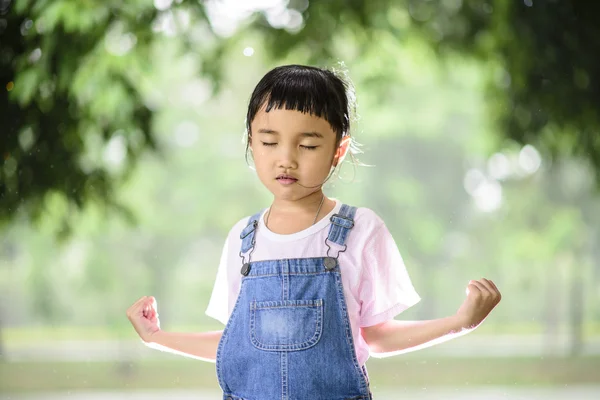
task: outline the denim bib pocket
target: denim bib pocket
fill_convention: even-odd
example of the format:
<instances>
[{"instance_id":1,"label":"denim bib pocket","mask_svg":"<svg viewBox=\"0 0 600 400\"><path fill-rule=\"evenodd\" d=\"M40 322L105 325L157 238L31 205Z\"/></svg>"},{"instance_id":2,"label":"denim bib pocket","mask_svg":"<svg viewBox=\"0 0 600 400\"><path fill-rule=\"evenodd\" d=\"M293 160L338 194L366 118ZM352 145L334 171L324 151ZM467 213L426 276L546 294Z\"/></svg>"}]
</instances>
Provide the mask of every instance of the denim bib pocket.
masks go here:
<instances>
[{"instance_id":1,"label":"denim bib pocket","mask_svg":"<svg viewBox=\"0 0 600 400\"><path fill-rule=\"evenodd\" d=\"M260 350L271 351L297 351L307 349L317 344L322 335L323 323L323 299L309 300L252 301L250 305L250 335L253 346Z\"/></svg>"}]
</instances>

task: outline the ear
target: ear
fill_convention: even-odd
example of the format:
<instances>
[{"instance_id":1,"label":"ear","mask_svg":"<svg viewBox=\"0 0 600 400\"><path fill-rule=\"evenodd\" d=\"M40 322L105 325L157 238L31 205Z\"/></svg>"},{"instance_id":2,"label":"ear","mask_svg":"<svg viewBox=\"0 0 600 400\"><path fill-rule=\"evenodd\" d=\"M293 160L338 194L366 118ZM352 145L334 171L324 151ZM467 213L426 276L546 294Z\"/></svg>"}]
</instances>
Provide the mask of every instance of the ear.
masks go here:
<instances>
[{"instance_id":1,"label":"ear","mask_svg":"<svg viewBox=\"0 0 600 400\"><path fill-rule=\"evenodd\" d=\"M351 143L351 138L348 134L348 136L343 137L336 151L333 162L333 166L335 167L340 163L342 162L346 155L348 151L350 143Z\"/></svg>"}]
</instances>

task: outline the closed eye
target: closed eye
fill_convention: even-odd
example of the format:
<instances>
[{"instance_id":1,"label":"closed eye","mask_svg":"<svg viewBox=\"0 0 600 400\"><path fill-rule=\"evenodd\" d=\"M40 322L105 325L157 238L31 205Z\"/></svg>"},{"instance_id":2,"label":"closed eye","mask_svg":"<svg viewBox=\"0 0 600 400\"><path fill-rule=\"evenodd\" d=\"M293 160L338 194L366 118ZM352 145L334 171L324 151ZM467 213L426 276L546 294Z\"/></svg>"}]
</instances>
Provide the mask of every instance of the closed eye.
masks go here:
<instances>
[{"instance_id":1,"label":"closed eye","mask_svg":"<svg viewBox=\"0 0 600 400\"><path fill-rule=\"evenodd\" d=\"M272 147L277 145L279 143L273 142L260 142L264 145L262 146ZM305 149L308 150L314 150L319 146L311 146L301 145L300 147Z\"/></svg>"}]
</instances>

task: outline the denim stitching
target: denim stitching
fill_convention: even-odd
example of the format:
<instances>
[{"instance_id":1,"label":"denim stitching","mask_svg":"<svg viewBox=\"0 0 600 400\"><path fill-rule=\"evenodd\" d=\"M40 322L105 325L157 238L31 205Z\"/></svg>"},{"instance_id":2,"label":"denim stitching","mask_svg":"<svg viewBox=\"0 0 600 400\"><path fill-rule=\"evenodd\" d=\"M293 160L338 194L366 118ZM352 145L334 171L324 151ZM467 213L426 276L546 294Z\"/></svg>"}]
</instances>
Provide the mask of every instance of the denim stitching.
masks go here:
<instances>
[{"instance_id":1,"label":"denim stitching","mask_svg":"<svg viewBox=\"0 0 600 400\"><path fill-rule=\"evenodd\" d=\"M223 331L223 333L218 345L216 358L215 362L216 366L218 382L224 392L225 390L225 384L222 378L222 363L218 361L222 355L223 347L227 338L226 336L228 332L230 327L234 320L235 312L238 307L242 292L244 288L244 279L242 279L239 294L237 298L229 319Z\"/></svg>"},{"instance_id":2,"label":"denim stitching","mask_svg":"<svg viewBox=\"0 0 600 400\"><path fill-rule=\"evenodd\" d=\"M280 355L280 370L282 378L282 400L287 400L288 396L288 384L287 380L288 372L288 363L287 352L281 352Z\"/></svg>"},{"instance_id":3,"label":"denim stitching","mask_svg":"<svg viewBox=\"0 0 600 400\"><path fill-rule=\"evenodd\" d=\"M328 271L326 272L308 272L288 273L287 275L301 276L304 275L324 275L329 273L332 271ZM272 273L274 274L249 275L244 278L248 279L264 277L274 277L281 276L281 274L277 273Z\"/></svg>"},{"instance_id":4,"label":"denim stitching","mask_svg":"<svg viewBox=\"0 0 600 400\"><path fill-rule=\"evenodd\" d=\"M347 342L350 347L353 363L355 367L361 378L361 388L365 391L369 392L368 386L366 382L366 379L359 366L354 345L353 340L351 328L349 324L349 320L347 312L347 307L344 296L340 273L336 273L335 277L336 285L336 291L338 296L338 300L340 304L340 308L343 314L344 327L345 329Z\"/></svg>"},{"instance_id":5,"label":"denim stitching","mask_svg":"<svg viewBox=\"0 0 600 400\"><path fill-rule=\"evenodd\" d=\"M286 274L293 275L302 275L325 274L331 272L331 271L326 270L324 266L313 267L313 265L296 267L284 273L280 267L274 266L260 266L261 263L275 264L299 260L297 259L279 259L275 260L264 260L251 262L252 268L249 274L244 278L252 278L264 276L278 276ZM303 260L320 260L324 261L326 257L321 256L319 257L306 258ZM264 273L257 272L257 271L268 270Z\"/></svg>"},{"instance_id":6,"label":"denim stitching","mask_svg":"<svg viewBox=\"0 0 600 400\"><path fill-rule=\"evenodd\" d=\"M289 261L284 264L284 270L282 276L282 299L284 300L288 300L289 298L290 281L288 271L289 273Z\"/></svg>"},{"instance_id":7,"label":"denim stitching","mask_svg":"<svg viewBox=\"0 0 600 400\"><path fill-rule=\"evenodd\" d=\"M318 307L322 305L323 301L322 299L311 300L301 299L296 300L286 300L264 301L253 301L251 304L251 308L257 309L270 308L282 308L305 307Z\"/></svg>"},{"instance_id":8,"label":"denim stitching","mask_svg":"<svg viewBox=\"0 0 600 400\"><path fill-rule=\"evenodd\" d=\"M258 349L266 351L297 351L307 349L316 345L322 336L323 316L323 302L321 298L316 300L295 300L277 301L259 302L253 301L251 304L250 329L251 343ZM260 342L256 335L256 313L258 309L269 309L292 308L298 307L309 308L314 308L316 312L315 325L315 331L312 337L308 340L304 342L284 345L279 344L271 345ZM303 303L311 302L315 304L303 304Z\"/></svg>"}]
</instances>

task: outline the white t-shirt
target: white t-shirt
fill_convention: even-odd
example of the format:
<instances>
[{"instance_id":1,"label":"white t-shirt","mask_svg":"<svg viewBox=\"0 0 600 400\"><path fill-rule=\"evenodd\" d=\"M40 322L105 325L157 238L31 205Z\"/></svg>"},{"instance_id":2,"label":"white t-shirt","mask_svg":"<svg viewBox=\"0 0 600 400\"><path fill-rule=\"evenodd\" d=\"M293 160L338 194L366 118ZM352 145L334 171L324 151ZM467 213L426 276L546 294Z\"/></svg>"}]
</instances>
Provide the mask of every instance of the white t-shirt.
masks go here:
<instances>
[{"instance_id":1,"label":"white t-shirt","mask_svg":"<svg viewBox=\"0 0 600 400\"><path fill-rule=\"evenodd\" d=\"M339 253L339 263L349 319L351 325L358 362L362 366L369 357L369 347L360 334L360 328L371 326L393 319L397 315L418 302L420 298L414 289L398 249L390 233L381 218L368 208L358 208L354 217L355 223L347 238L347 251ZM324 257L328 248L323 244L329 232L331 215L340 211L342 203L336 199L336 205L332 211L314 225L302 231L287 235L275 234L264 225L264 212L261 216L257 230L255 248L252 254L252 261L298 258ZM242 276L240 272L242 262L239 254L241 246L240 232L246 227L249 216L235 224L229 233L224 246L213 290L206 313L226 325L235 304L240 288Z\"/></svg>"}]
</instances>

